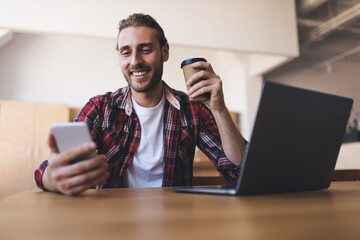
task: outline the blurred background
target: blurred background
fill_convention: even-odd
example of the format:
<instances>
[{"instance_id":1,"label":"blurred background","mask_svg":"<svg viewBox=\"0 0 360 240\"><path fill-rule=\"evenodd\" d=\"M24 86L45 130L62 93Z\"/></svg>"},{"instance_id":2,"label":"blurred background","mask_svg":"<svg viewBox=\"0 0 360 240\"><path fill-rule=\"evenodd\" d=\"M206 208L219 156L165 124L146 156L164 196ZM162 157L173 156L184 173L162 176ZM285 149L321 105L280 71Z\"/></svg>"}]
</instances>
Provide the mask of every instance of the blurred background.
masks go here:
<instances>
[{"instance_id":1,"label":"blurred background","mask_svg":"<svg viewBox=\"0 0 360 240\"><path fill-rule=\"evenodd\" d=\"M22 190L36 189L33 182L33 171L49 154L46 143L50 122L71 121L88 99L96 95L115 90L126 85L119 67L118 55L115 49L119 21L133 13L144 13L152 15L163 28L170 45L170 60L165 63L163 79L173 88L186 91L180 64L182 60L193 57L205 57L212 65L216 73L222 77L226 104L246 139L250 139L251 132L263 81L272 81L353 98L354 104L349 128L359 119L359 97L360 25L360 0L199 0L195 1L137 0L130 1L120 0L0 0L0 193L0 197ZM199 169L207 169L199 175L214 175L214 169L208 170L211 166L207 163L199 165ZM196 162L203 162L203 156L196 156Z\"/></svg>"},{"instance_id":2,"label":"blurred background","mask_svg":"<svg viewBox=\"0 0 360 240\"><path fill-rule=\"evenodd\" d=\"M298 57L286 64L268 73L263 76L265 80L283 83L349 97L354 99L354 106L348 128L348 131L355 128L359 130L360 110L360 96L359 92L360 86L360 70L359 66L360 62L360 0L297 0L296 4L298 39L300 52Z\"/></svg>"}]
</instances>

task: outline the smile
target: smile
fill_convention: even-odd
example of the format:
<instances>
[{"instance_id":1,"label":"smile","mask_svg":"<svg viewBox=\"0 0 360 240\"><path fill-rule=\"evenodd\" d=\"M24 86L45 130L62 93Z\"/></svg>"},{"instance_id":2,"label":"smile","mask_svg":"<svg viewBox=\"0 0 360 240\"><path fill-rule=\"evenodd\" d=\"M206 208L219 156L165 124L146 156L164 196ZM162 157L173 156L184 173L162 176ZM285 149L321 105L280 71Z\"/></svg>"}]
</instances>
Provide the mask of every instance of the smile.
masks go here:
<instances>
[{"instance_id":1,"label":"smile","mask_svg":"<svg viewBox=\"0 0 360 240\"><path fill-rule=\"evenodd\" d=\"M142 71L138 72L133 72L131 73L135 76L142 76L146 74L148 72L146 71Z\"/></svg>"}]
</instances>

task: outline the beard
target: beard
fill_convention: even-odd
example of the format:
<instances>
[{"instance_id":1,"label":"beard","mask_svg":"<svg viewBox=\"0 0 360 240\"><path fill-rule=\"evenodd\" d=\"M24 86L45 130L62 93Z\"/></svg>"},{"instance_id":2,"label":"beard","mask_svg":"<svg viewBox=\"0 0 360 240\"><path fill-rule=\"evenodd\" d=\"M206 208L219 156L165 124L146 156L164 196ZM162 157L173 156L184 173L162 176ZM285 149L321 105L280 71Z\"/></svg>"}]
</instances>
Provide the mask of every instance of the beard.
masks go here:
<instances>
[{"instance_id":1,"label":"beard","mask_svg":"<svg viewBox=\"0 0 360 240\"><path fill-rule=\"evenodd\" d=\"M136 65L138 66L133 67L126 73L123 72L124 77L128 84L134 91L139 92L147 92L155 88L161 80L162 75L163 71L163 67L162 65L157 69L155 69L152 76L148 76L144 79L140 81L133 81L130 76L131 76L131 71L143 70L146 69L148 75L152 68L143 64Z\"/></svg>"},{"instance_id":2,"label":"beard","mask_svg":"<svg viewBox=\"0 0 360 240\"><path fill-rule=\"evenodd\" d=\"M161 58L160 60L161 64L155 69L153 69L149 66L145 64L139 64L135 66L131 66L128 71L124 72L123 70L123 73L124 77L128 84L131 88L132 89L137 92L148 92L155 88L161 80L163 72L163 57L161 54ZM149 75L145 78L139 81L132 81L131 77L132 73L130 72L135 71L144 71L144 70L148 72L145 74L149 74L152 70L153 75Z\"/></svg>"}]
</instances>

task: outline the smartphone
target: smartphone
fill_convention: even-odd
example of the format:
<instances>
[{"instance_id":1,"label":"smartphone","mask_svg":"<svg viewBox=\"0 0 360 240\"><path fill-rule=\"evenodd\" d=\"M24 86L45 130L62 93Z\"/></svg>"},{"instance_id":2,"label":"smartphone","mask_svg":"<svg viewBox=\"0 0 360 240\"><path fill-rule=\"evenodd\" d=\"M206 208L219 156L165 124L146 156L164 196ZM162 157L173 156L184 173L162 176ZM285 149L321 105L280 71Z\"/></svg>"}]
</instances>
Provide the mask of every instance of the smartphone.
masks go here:
<instances>
[{"instance_id":1,"label":"smartphone","mask_svg":"<svg viewBox=\"0 0 360 240\"><path fill-rule=\"evenodd\" d=\"M56 141L58 148L61 153L73 147L78 146L85 143L91 142L92 140L87 124L82 122L68 122L64 123L55 123L51 124L51 131ZM70 162L72 163L91 158L95 157L97 155L96 150L88 153Z\"/></svg>"}]
</instances>

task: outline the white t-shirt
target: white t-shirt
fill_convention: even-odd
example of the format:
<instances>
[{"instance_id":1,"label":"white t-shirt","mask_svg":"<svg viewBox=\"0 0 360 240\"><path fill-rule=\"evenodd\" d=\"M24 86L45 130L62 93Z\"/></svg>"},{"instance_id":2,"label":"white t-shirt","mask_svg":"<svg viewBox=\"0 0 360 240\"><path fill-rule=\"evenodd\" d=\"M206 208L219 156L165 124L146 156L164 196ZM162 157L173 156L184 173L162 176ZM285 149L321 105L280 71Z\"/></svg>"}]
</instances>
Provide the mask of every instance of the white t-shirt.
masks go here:
<instances>
[{"instance_id":1,"label":"white t-shirt","mask_svg":"<svg viewBox=\"0 0 360 240\"><path fill-rule=\"evenodd\" d=\"M135 100L132 98L133 107L139 119L141 130L141 136L139 145L136 153L135 153L133 161L126 172L123 186L131 188L142 187L162 187L163 169L163 122L165 99L164 95L157 106L149 108L143 107L137 104Z\"/></svg>"}]
</instances>

